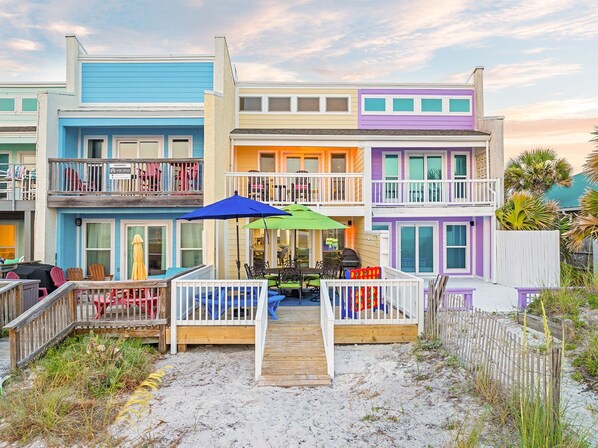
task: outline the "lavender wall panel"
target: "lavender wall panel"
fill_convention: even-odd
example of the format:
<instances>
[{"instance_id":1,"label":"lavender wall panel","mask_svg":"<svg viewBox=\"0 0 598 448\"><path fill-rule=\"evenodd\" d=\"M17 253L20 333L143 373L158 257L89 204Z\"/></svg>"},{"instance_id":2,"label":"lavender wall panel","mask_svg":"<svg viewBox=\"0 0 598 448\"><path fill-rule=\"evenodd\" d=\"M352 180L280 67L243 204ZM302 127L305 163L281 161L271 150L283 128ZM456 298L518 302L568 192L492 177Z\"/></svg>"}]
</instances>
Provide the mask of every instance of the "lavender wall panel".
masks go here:
<instances>
[{"instance_id":1,"label":"lavender wall panel","mask_svg":"<svg viewBox=\"0 0 598 448\"><path fill-rule=\"evenodd\" d=\"M474 93L473 89L361 89L358 93L359 108L358 115L358 127L361 129L445 129L468 130L474 129L474 118L475 114L473 97ZM362 95L412 95L417 96L424 95L453 96L451 95L467 96L471 97L472 113L469 115L416 115L418 114L409 115L373 114L364 115L361 113Z\"/></svg>"}]
</instances>

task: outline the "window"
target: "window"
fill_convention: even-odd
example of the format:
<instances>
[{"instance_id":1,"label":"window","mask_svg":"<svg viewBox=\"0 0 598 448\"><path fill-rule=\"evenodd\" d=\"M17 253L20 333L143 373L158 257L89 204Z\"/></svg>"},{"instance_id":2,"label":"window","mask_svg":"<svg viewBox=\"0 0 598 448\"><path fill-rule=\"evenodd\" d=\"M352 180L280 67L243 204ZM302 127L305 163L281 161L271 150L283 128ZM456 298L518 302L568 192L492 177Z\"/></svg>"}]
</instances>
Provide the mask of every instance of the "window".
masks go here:
<instances>
[{"instance_id":1,"label":"window","mask_svg":"<svg viewBox=\"0 0 598 448\"><path fill-rule=\"evenodd\" d=\"M15 102L14 98L0 98L0 112L13 112L15 109Z\"/></svg>"},{"instance_id":2,"label":"window","mask_svg":"<svg viewBox=\"0 0 598 448\"><path fill-rule=\"evenodd\" d=\"M374 223L372 226L372 230L375 231L389 231L390 227L391 226L387 223L377 224Z\"/></svg>"},{"instance_id":3,"label":"window","mask_svg":"<svg viewBox=\"0 0 598 448\"><path fill-rule=\"evenodd\" d=\"M87 142L87 158L102 158L103 154L104 139L88 139Z\"/></svg>"},{"instance_id":4,"label":"window","mask_svg":"<svg viewBox=\"0 0 598 448\"><path fill-rule=\"evenodd\" d=\"M181 222L179 235L180 235L179 247L180 251L180 267L192 267L200 265L203 263L202 233L203 229L202 223L185 223Z\"/></svg>"},{"instance_id":5,"label":"window","mask_svg":"<svg viewBox=\"0 0 598 448\"><path fill-rule=\"evenodd\" d=\"M189 138L173 138L170 143L170 154L169 154L171 158L188 158L192 157L191 142Z\"/></svg>"},{"instance_id":6,"label":"window","mask_svg":"<svg viewBox=\"0 0 598 448\"><path fill-rule=\"evenodd\" d=\"M449 100L449 112L453 112L468 113L470 112L470 100L468 99L456 99L452 98L450 99Z\"/></svg>"},{"instance_id":7,"label":"window","mask_svg":"<svg viewBox=\"0 0 598 448\"><path fill-rule=\"evenodd\" d=\"M6 259L12 259L16 258L16 244L17 240L16 233L16 224L0 224L0 257Z\"/></svg>"},{"instance_id":8,"label":"window","mask_svg":"<svg viewBox=\"0 0 598 448\"><path fill-rule=\"evenodd\" d=\"M364 98L364 111L369 112L384 112L386 109L386 102L385 98Z\"/></svg>"},{"instance_id":9,"label":"window","mask_svg":"<svg viewBox=\"0 0 598 448\"><path fill-rule=\"evenodd\" d=\"M438 98L430 99L432 98L422 98L421 101L421 108L422 112L442 112L442 99Z\"/></svg>"},{"instance_id":10,"label":"window","mask_svg":"<svg viewBox=\"0 0 598 448\"><path fill-rule=\"evenodd\" d=\"M157 139L148 139L130 140L121 140L117 141L117 157L123 159L154 158L158 158L162 157L161 150L161 142Z\"/></svg>"},{"instance_id":11,"label":"window","mask_svg":"<svg viewBox=\"0 0 598 448\"><path fill-rule=\"evenodd\" d=\"M240 111L248 111L261 112L262 108L262 97L240 97Z\"/></svg>"},{"instance_id":12,"label":"window","mask_svg":"<svg viewBox=\"0 0 598 448\"><path fill-rule=\"evenodd\" d=\"M30 170L35 169L36 163L36 154L34 153L21 153L19 159L20 159L20 163L27 166L28 170Z\"/></svg>"},{"instance_id":13,"label":"window","mask_svg":"<svg viewBox=\"0 0 598 448\"><path fill-rule=\"evenodd\" d=\"M384 154L384 180L386 181L384 184L384 200L390 200L398 198L399 188L399 183L397 182L399 179L399 158L398 154Z\"/></svg>"},{"instance_id":14,"label":"window","mask_svg":"<svg viewBox=\"0 0 598 448\"><path fill-rule=\"evenodd\" d=\"M268 112L291 112L291 97L268 97Z\"/></svg>"},{"instance_id":15,"label":"window","mask_svg":"<svg viewBox=\"0 0 598 448\"><path fill-rule=\"evenodd\" d=\"M396 112L413 112L414 110L414 99L412 98L393 98L393 111Z\"/></svg>"},{"instance_id":16,"label":"window","mask_svg":"<svg viewBox=\"0 0 598 448\"><path fill-rule=\"evenodd\" d=\"M467 257L468 253L467 248L467 225L446 225L446 270L454 269L458 269L462 270L467 269L468 262Z\"/></svg>"},{"instance_id":17,"label":"window","mask_svg":"<svg viewBox=\"0 0 598 448\"><path fill-rule=\"evenodd\" d=\"M332 97L326 97L326 112L348 112L348 98L344 97L340 98Z\"/></svg>"},{"instance_id":18,"label":"window","mask_svg":"<svg viewBox=\"0 0 598 448\"><path fill-rule=\"evenodd\" d=\"M466 154L456 154L453 158L453 176L455 180L466 180L468 177L467 162L467 158L468 158ZM465 199L467 196L467 186L466 182L455 182L454 187L454 195L455 199Z\"/></svg>"},{"instance_id":19,"label":"window","mask_svg":"<svg viewBox=\"0 0 598 448\"><path fill-rule=\"evenodd\" d=\"M93 264L102 264L106 273L112 273L112 223L108 222L85 222L85 244L86 272L89 272L89 266Z\"/></svg>"},{"instance_id":20,"label":"window","mask_svg":"<svg viewBox=\"0 0 598 448\"><path fill-rule=\"evenodd\" d=\"M297 97L297 112L320 112L320 97Z\"/></svg>"},{"instance_id":21,"label":"window","mask_svg":"<svg viewBox=\"0 0 598 448\"><path fill-rule=\"evenodd\" d=\"M275 154L271 153L260 153L259 168L261 172L265 172L272 173L276 172L275 161Z\"/></svg>"},{"instance_id":22,"label":"window","mask_svg":"<svg viewBox=\"0 0 598 448\"><path fill-rule=\"evenodd\" d=\"M35 98L23 98L21 102L21 110L24 112L33 112L37 111L37 99Z\"/></svg>"}]
</instances>

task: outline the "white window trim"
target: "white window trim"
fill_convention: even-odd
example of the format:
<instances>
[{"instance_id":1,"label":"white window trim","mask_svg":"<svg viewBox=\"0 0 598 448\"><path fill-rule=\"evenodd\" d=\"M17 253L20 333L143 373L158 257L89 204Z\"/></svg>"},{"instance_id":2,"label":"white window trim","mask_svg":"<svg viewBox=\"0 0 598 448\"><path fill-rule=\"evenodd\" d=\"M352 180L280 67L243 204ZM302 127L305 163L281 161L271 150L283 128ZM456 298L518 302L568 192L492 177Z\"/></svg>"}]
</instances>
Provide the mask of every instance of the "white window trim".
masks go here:
<instances>
[{"instance_id":1,"label":"white window trim","mask_svg":"<svg viewBox=\"0 0 598 448\"><path fill-rule=\"evenodd\" d=\"M278 172L278 168L279 158L276 150L272 149L274 150L267 151L269 150L258 150L257 157L257 161L258 171L262 172L261 162L261 158L262 154L270 154L274 155L274 159L275 173Z\"/></svg>"},{"instance_id":2,"label":"white window trim","mask_svg":"<svg viewBox=\"0 0 598 448\"><path fill-rule=\"evenodd\" d=\"M82 231L81 248L82 246L81 255L81 267L85 273L87 264L86 227L87 223L109 223L110 225L111 236L110 259L110 263L112 272L106 274L112 274L116 276L115 253L115 220L113 219L102 218L94 219L89 218L87 219L82 219L82 226L81 224Z\"/></svg>"},{"instance_id":3,"label":"white window trim","mask_svg":"<svg viewBox=\"0 0 598 448\"><path fill-rule=\"evenodd\" d=\"M464 180L471 180L472 176L471 157L469 152L463 151L455 151L451 153L451 167L452 169L450 175L450 180L456 180L454 172L455 172L455 156L460 155L466 155L466 160L467 174ZM463 180L462 178L458 180Z\"/></svg>"},{"instance_id":4,"label":"white window trim","mask_svg":"<svg viewBox=\"0 0 598 448\"><path fill-rule=\"evenodd\" d=\"M172 155L173 140L181 140L188 139L188 149L187 158L193 158L193 137L190 135L170 135L168 138L168 158L170 159L174 158Z\"/></svg>"},{"instance_id":5,"label":"white window trim","mask_svg":"<svg viewBox=\"0 0 598 448\"><path fill-rule=\"evenodd\" d=\"M352 95L346 94L297 94L287 95L280 93L282 94L239 94L237 102L237 110L239 114L273 114L286 115L290 114L315 115L350 115L352 108ZM320 112L298 111L297 108L297 97L308 98L319 98L320 104ZM291 110L286 112L274 111L270 112L268 109L268 98L291 98ZM326 111L326 98L347 98L348 111ZM261 98L261 111L246 111L240 110L240 98L257 98Z\"/></svg>"},{"instance_id":6,"label":"white window trim","mask_svg":"<svg viewBox=\"0 0 598 448\"><path fill-rule=\"evenodd\" d=\"M177 221L176 224L177 228L176 237L176 266L179 267L181 266L182 256L181 237L182 233L181 228L183 224L202 224L202 236L201 234L202 247L201 249L193 248L187 248L184 250L197 250L201 251L202 260L202 264L204 264L205 246L205 227L202 222L187 222Z\"/></svg>"},{"instance_id":7,"label":"white window trim","mask_svg":"<svg viewBox=\"0 0 598 448\"><path fill-rule=\"evenodd\" d=\"M361 103L360 107L361 115L422 115L431 116L438 115L461 116L473 116L472 103L472 97L468 95L407 95L403 94L387 95L366 94L361 96ZM449 99L468 99L470 112L449 112ZM442 110L439 112L426 112L422 111L422 99L442 99ZM393 111L393 99L414 99L414 111ZM385 111L365 111L365 100L370 98L375 99L385 98Z\"/></svg>"},{"instance_id":8,"label":"white window trim","mask_svg":"<svg viewBox=\"0 0 598 448\"><path fill-rule=\"evenodd\" d=\"M320 95L314 94L316 95L296 95L294 96L295 106L293 110L294 110L299 114L318 114L322 113L322 98ZM318 99L319 107L319 111L299 111L298 108L298 100L299 98L303 98Z\"/></svg>"},{"instance_id":9,"label":"white window trim","mask_svg":"<svg viewBox=\"0 0 598 448\"><path fill-rule=\"evenodd\" d=\"M165 264L167 269L172 266L172 232L171 226L172 222L167 220L121 220L120 227L121 227L120 238L121 242L120 249L120 280L128 280L127 263L127 250L126 227L131 225L136 226L142 226L146 227L151 226L166 226L166 257ZM146 236L143 234L144 244L144 255L146 259L148 257ZM147 263L146 264L146 268L148 268Z\"/></svg>"},{"instance_id":10,"label":"white window trim","mask_svg":"<svg viewBox=\"0 0 598 448\"><path fill-rule=\"evenodd\" d=\"M279 114L290 113L296 110L296 96L286 95L266 95L265 98L266 106L265 104L266 112L271 114L274 113L281 113ZM289 111L270 111L270 99L289 99ZM264 108L264 100L262 100L262 108ZM295 106L294 108L293 102L295 102Z\"/></svg>"},{"instance_id":11,"label":"white window trim","mask_svg":"<svg viewBox=\"0 0 598 448\"><path fill-rule=\"evenodd\" d=\"M416 271L412 274L419 275L435 275L439 273L439 244L438 222L415 221L411 222L396 222L396 263L397 269L401 270L401 249L400 244L401 238L401 227L433 227L433 237L435 241L433 245L433 255L434 259L433 266L433 272L429 272L419 273L419 263L416 264ZM416 240L416 261L419 261L419 246ZM419 235L419 230L415 230L418 237Z\"/></svg>"},{"instance_id":12,"label":"white window trim","mask_svg":"<svg viewBox=\"0 0 598 448\"><path fill-rule=\"evenodd\" d=\"M14 103L14 111L0 111L0 115L10 115L19 114L32 115L37 114L38 110L32 111L22 111L22 99L35 99L37 102L37 96L33 96L26 94L6 94L0 94L0 99L13 99Z\"/></svg>"},{"instance_id":13,"label":"white window trim","mask_svg":"<svg viewBox=\"0 0 598 448\"><path fill-rule=\"evenodd\" d=\"M410 172L409 157L412 156L441 156L442 160L442 175L441 181L445 181L450 179L448 176L447 151L428 151L408 150L404 150L405 176L405 180L410 180Z\"/></svg>"},{"instance_id":14,"label":"white window trim","mask_svg":"<svg viewBox=\"0 0 598 448\"><path fill-rule=\"evenodd\" d=\"M443 271L446 273L450 273L467 274L471 273L471 262L472 240L471 231L472 227L469 222L458 221L454 222L443 222ZM447 254L449 246L447 244L447 225L460 226L466 226L466 244L465 248L466 252L466 268L447 268ZM451 247L460 248L463 246L452 246Z\"/></svg>"},{"instance_id":15,"label":"white window trim","mask_svg":"<svg viewBox=\"0 0 598 448\"><path fill-rule=\"evenodd\" d=\"M141 141L152 141L157 140L160 153L157 158L162 160L164 157L164 137L159 135L137 136L124 136L121 135L117 136L113 136L113 144L112 159L120 159L118 144L121 142L135 142L138 146ZM138 150L139 152L139 145Z\"/></svg>"},{"instance_id":16,"label":"white window trim","mask_svg":"<svg viewBox=\"0 0 598 448\"><path fill-rule=\"evenodd\" d=\"M386 181L386 166L385 161L387 155L397 155L398 173L398 180L403 180L402 170L403 166L403 153L400 151L382 151L382 181Z\"/></svg>"},{"instance_id":17,"label":"white window trim","mask_svg":"<svg viewBox=\"0 0 598 448\"><path fill-rule=\"evenodd\" d=\"M103 140L102 153L101 158L104 159L108 158L107 152L108 150L107 145L108 139L108 135L85 135L83 142L83 146L80 154L80 158L84 159L88 158L87 154L88 142L90 140Z\"/></svg>"}]
</instances>

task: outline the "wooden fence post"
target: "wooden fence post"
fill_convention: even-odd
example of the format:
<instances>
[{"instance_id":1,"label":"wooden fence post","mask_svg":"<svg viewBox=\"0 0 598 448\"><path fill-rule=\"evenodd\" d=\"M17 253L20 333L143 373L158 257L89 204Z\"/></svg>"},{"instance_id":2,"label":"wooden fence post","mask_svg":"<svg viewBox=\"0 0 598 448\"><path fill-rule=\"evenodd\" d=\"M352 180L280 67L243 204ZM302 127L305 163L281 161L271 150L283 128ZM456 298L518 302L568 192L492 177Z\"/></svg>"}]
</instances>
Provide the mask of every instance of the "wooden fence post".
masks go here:
<instances>
[{"instance_id":1,"label":"wooden fence post","mask_svg":"<svg viewBox=\"0 0 598 448\"><path fill-rule=\"evenodd\" d=\"M560 406L561 384L561 373L562 351L562 347L551 347L551 358L550 379L551 389L552 413L553 425L556 425L560 416Z\"/></svg>"}]
</instances>

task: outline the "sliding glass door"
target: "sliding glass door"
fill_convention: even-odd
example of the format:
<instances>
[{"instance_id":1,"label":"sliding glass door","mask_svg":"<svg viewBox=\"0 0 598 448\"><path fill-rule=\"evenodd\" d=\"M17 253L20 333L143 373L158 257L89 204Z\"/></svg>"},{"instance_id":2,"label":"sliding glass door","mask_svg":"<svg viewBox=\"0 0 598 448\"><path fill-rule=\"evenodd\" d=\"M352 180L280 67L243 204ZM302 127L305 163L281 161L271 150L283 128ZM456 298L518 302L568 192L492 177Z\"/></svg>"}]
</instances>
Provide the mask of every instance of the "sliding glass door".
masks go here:
<instances>
[{"instance_id":1,"label":"sliding glass door","mask_svg":"<svg viewBox=\"0 0 598 448\"><path fill-rule=\"evenodd\" d=\"M409 198L409 202L440 202L442 199L442 182L433 182L443 180L443 158L439 155L409 155L409 180L417 182L410 183Z\"/></svg>"},{"instance_id":2,"label":"sliding glass door","mask_svg":"<svg viewBox=\"0 0 598 448\"><path fill-rule=\"evenodd\" d=\"M125 224L126 246L124 251L126 262L122 265L126 266L126 278L130 279L132 271L133 261L133 247L132 242L135 235L139 234L143 240L144 261L149 275L154 275L165 270L170 266L169 257L169 250L170 232L168 223L154 223L150 225L144 224Z\"/></svg>"},{"instance_id":3,"label":"sliding glass door","mask_svg":"<svg viewBox=\"0 0 598 448\"><path fill-rule=\"evenodd\" d=\"M434 273L436 270L436 253L435 249L436 233L435 225L423 224L408 224L399 226L399 240L400 244L399 253L399 262L400 270L407 272L419 274L422 273Z\"/></svg>"}]
</instances>

